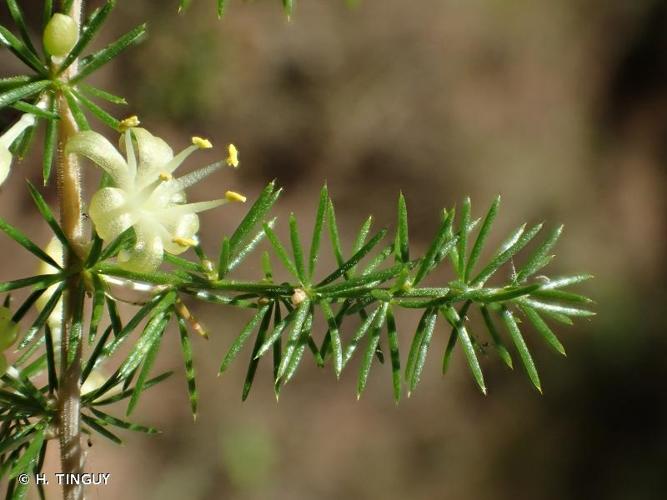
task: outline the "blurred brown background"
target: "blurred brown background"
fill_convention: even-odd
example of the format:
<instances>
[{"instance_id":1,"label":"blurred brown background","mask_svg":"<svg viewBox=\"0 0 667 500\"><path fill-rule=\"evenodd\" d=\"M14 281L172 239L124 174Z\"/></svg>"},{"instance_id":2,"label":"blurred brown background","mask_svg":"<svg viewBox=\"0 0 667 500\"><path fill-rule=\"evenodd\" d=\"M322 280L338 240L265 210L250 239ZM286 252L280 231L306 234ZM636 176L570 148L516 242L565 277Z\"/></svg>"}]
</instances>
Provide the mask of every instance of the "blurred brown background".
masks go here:
<instances>
[{"instance_id":1,"label":"blurred brown background","mask_svg":"<svg viewBox=\"0 0 667 500\"><path fill-rule=\"evenodd\" d=\"M193 134L208 135L220 147L231 140L240 147L243 169L223 172L192 191L192 199L205 199L232 188L253 197L274 177L286 190L276 209L281 235L289 212L300 214L305 235L312 226L319 188L325 179L336 202L346 249L365 216L373 213L379 226L393 224L396 196L401 189L408 201L414 250L423 250L436 228L439 210L470 194L479 216L497 193L504 195L493 244L524 220L567 226L549 273L592 272L597 279L581 288L596 299L597 318L557 330L568 351L567 360L553 353L533 334L528 335L543 381L544 397L534 392L520 366L510 373L492 353L482 361L490 392L485 398L477 390L459 351L451 372L443 379L438 365L449 330L439 327L419 390L396 408L392 401L388 366L374 366L366 394L355 401L356 363L336 383L331 369L317 370L308 358L276 405L267 369L260 370L249 401L240 403L247 349L224 378L215 377L220 360L246 316L231 310L203 306L196 311L213 332L210 342L194 340L202 409L195 425L189 414L176 331L164 342L158 369L176 369L177 375L145 396L133 419L160 426L162 436L127 435L124 448L96 438L89 459L89 470L113 472L111 486L91 489L88 498L167 499L495 499L661 499L667 497L667 398L665 391L665 197L667 154L667 3L659 0L530 2L523 0L422 1L366 0L351 10L341 1L299 1L291 23L284 21L278 1L232 2L224 21L215 20L213 0L196 0L187 16L176 15L176 1L121 1L98 46L149 18L151 39L97 75L96 84L129 99L128 109L110 108L118 117L138 113L144 125L180 149ZM34 225L28 232L46 242L47 231L32 212L21 177L39 178L37 154L2 188L2 213L9 221ZM234 206L203 215L202 238L211 253L245 210ZM31 273L31 260L14 261L16 246L3 238L2 279ZM3 76L17 70L0 51ZM415 324L408 314L399 321L405 335ZM259 276L253 266L240 270L240 277ZM203 165L207 159L200 153L188 165Z\"/></svg>"}]
</instances>

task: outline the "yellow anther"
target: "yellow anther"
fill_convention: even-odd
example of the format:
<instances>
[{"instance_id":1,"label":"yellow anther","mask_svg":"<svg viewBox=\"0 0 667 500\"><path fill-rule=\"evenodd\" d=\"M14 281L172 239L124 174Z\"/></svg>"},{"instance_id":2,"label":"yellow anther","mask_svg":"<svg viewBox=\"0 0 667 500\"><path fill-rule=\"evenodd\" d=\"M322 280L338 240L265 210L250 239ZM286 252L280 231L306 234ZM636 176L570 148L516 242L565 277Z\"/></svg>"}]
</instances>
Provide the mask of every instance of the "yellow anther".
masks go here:
<instances>
[{"instance_id":1,"label":"yellow anther","mask_svg":"<svg viewBox=\"0 0 667 500\"><path fill-rule=\"evenodd\" d=\"M238 150L234 144L228 144L228 157L226 160L227 165L236 169L239 165L239 154Z\"/></svg>"},{"instance_id":2,"label":"yellow anther","mask_svg":"<svg viewBox=\"0 0 667 500\"><path fill-rule=\"evenodd\" d=\"M195 136L193 137L192 138L192 144L196 146L201 149L209 149L213 147L212 143L207 139Z\"/></svg>"},{"instance_id":3,"label":"yellow anther","mask_svg":"<svg viewBox=\"0 0 667 500\"><path fill-rule=\"evenodd\" d=\"M237 192L232 191L228 191L225 193L225 197L228 201L233 202L240 202L245 203L247 199L246 196L243 195Z\"/></svg>"},{"instance_id":4,"label":"yellow anther","mask_svg":"<svg viewBox=\"0 0 667 500\"><path fill-rule=\"evenodd\" d=\"M140 125L140 121L138 117L134 115L122 120L121 120L119 125L120 129L120 131L125 131L131 128L137 127Z\"/></svg>"},{"instance_id":5,"label":"yellow anther","mask_svg":"<svg viewBox=\"0 0 667 500\"><path fill-rule=\"evenodd\" d=\"M169 181L173 179L173 176L169 173L165 172L161 172L159 175L159 179L163 181Z\"/></svg>"},{"instance_id":6,"label":"yellow anther","mask_svg":"<svg viewBox=\"0 0 667 500\"><path fill-rule=\"evenodd\" d=\"M185 248L192 247L197 245L197 241L194 241L196 240L188 238L176 237L172 239L174 243Z\"/></svg>"}]
</instances>

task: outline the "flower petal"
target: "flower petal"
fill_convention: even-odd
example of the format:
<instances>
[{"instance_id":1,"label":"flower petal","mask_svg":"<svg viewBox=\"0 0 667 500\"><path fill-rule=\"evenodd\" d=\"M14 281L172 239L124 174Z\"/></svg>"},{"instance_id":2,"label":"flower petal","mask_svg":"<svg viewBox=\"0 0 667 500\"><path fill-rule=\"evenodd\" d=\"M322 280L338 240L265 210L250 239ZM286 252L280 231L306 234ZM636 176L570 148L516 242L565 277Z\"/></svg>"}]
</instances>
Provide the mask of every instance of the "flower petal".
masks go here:
<instances>
[{"instance_id":1,"label":"flower petal","mask_svg":"<svg viewBox=\"0 0 667 500\"><path fill-rule=\"evenodd\" d=\"M36 121L35 116L29 113L26 113L21 116L19 120L0 136L0 146L8 149L19 137L26 129L34 125Z\"/></svg>"},{"instance_id":2,"label":"flower petal","mask_svg":"<svg viewBox=\"0 0 667 500\"><path fill-rule=\"evenodd\" d=\"M141 224L138 224L134 226L137 234L137 240L135 245L130 251L122 251L118 256L118 262L120 266L127 270L146 273L156 271L162 262L164 251L162 240L152 229L148 229Z\"/></svg>"},{"instance_id":3,"label":"flower petal","mask_svg":"<svg viewBox=\"0 0 667 500\"><path fill-rule=\"evenodd\" d=\"M173 158L173 151L169 145L162 139L153 135L143 128L133 128L132 133L135 139L138 151L139 161L137 172L137 183L139 188L149 183L154 181L161 171Z\"/></svg>"},{"instance_id":4,"label":"flower petal","mask_svg":"<svg viewBox=\"0 0 667 500\"><path fill-rule=\"evenodd\" d=\"M5 181L9 173L12 160L12 155L9 149L10 147L26 129L34 125L36 121L35 116L28 113L24 113L19 120L0 136L0 185Z\"/></svg>"},{"instance_id":5,"label":"flower petal","mask_svg":"<svg viewBox=\"0 0 667 500\"><path fill-rule=\"evenodd\" d=\"M124 191L118 188L107 187L100 190L93 195L88 212L98 234L103 240L108 241L113 240L123 232L134 224L136 220L136 215L132 213L127 205L127 197Z\"/></svg>"},{"instance_id":6,"label":"flower petal","mask_svg":"<svg viewBox=\"0 0 667 500\"><path fill-rule=\"evenodd\" d=\"M161 221L170 238L163 238L164 249L168 252L177 255L186 251L189 247L180 245L174 241L175 239L192 240L195 236L199 229L199 219L197 215L193 213L189 213L184 215L173 217L166 217Z\"/></svg>"},{"instance_id":7,"label":"flower petal","mask_svg":"<svg viewBox=\"0 0 667 500\"><path fill-rule=\"evenodd\" d=\"M118 151L105 137L98 133L93 131L83 131L78 133L70 139L66 147L66 154L78 154L91 160L111 176L116 186L123 188L130 188L132 181L126 161Z\"/></svg>"},{"instance_id":8,"label":"flower petal","mask_svg":"<svg viewBox=\"0 0 667 500\"><path fill-rule=\"evenodd\" d=\"M0 185L4 182L9 174L11 164L12 160L12 155L10 151L6 148L0 146Z\"/></svg>"}]
</instances>

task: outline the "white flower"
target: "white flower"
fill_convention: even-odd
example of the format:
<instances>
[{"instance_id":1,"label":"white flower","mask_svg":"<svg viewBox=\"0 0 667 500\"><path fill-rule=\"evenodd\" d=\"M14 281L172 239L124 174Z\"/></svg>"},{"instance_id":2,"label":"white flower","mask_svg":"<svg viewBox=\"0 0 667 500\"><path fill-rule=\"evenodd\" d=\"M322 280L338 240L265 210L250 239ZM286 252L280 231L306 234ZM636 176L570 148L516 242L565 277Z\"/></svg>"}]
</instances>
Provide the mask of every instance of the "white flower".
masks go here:
<instances>
[{"instance_id":1,"label":"white flower","mask_svg":"<svg viewBox=\"0 0 667 500\"><path fill-rule=\"evenodd\" d=\"M5 181L8 175L12 161L12 155L9 149L19 136L28 128L34 125L36 120L34 115L27 113L22 115L20 119L11 127L6 132L0 136L0 185Z\"/></svg>"},{"instance_id":2,"label":"white flower","mask_svg":"<svg viewBox=\"0 0 667 500\"><path fill-rule=\"evenodd\" d=\"M126 159L104 136L92 131L81 131L69 141L66 151L87 157L109 174L115 186L101 189L93 195L88 212L99 236L108 243L132 226L136 235L136 244L132 249L119 254L118 261L126 269L143 272L149 272L157 269L163 260L164 252L178 254L197 244L196 234L199 228L198 212L211 209L231 201L241 201L237 193L227 192L225 198L197 203L186 203L184 189L198 182L222 166L223 162L214 163L177 179L171 175L191 153L198 149L212 147L209 141L195 137L191 146L175 156L167 143L142 128L128 128L121 137L121 146L126 155Z\"/></svg>"}]
</instances>

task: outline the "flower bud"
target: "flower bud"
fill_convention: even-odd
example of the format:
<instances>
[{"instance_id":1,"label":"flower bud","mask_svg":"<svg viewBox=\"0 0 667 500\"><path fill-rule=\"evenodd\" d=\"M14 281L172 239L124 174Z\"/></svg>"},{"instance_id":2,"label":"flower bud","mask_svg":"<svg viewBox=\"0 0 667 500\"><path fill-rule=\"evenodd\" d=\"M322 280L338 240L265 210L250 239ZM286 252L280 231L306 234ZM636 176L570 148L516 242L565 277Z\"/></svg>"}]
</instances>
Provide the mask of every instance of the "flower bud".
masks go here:
<instances>
[{"instance_id":1,"label":"flower bud","mask_svg":"<svg viewBox=\"0 0 667 500\"><path fill-rule=\"evenodd\" d=\"M0 307L0 351L3 351L13 345L16 340L18 335L19 327L16 323L12 321L12 312L6 307Z\"/></svg>"},{"instance_id":2,"label":"flower bud","mask_svg":"<svg viewBox=\"0 0 667 500\"><path fill-rule=\"evenodd\" d=\"M55 13L45 28L43 36L44 48L51 56L62 57L68 54L78 41L79 33L78 27L76 22L72 17L59 13Z\"/></svg>"},{"instance_id":3,"label":"flower bud","mask_svg":"<svg viewBox=\"0 0 667 500\"><path fill-rule=\"evenodd\" d=\"M6 372L9 366L7 360L3 354L0 354L0 376L4 375Z\"/></svg>"}]
</instances>

